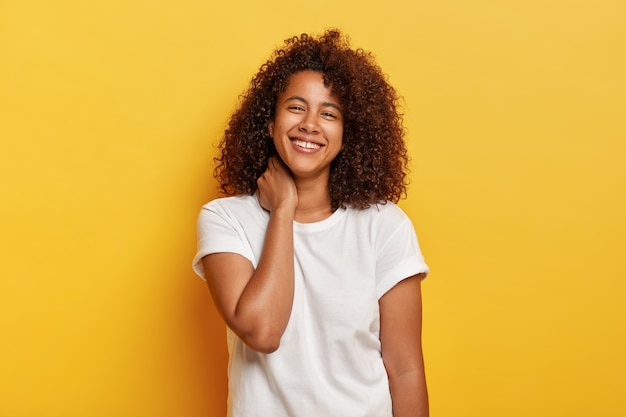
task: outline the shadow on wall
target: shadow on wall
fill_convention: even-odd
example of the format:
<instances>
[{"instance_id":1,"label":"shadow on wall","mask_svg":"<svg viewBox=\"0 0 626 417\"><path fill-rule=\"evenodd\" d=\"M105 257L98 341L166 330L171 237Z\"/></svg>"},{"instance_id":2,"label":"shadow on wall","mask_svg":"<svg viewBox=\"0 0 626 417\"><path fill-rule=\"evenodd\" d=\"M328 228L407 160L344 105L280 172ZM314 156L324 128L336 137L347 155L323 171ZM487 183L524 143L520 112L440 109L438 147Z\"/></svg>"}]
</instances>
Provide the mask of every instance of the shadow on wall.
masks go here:
<instances>
[{"instance_id":1,"label":"shadow on wall","mask_svg":"<svg viewBox=\"0 0 626 417\"><path fill-rule=\"evenodd\" d=\"M227 389L228 385L227 374L228 358L226 336L226 327L214 305L206 282L194 273L191 268L191 260L195 254L196 242L196 234L195 227L198 213L203 204L216 198L218 193L214 192L204 196L202 200L191 203L194 210L188 224L193 226L189 234L189 240L180 245L190 249L181 258L186 260L182 274L184 280L180 303L184 310L185 336L185 348L190 356L189 367L186 373L192 385L191 391L194 393L193 404L190 411L193 415L204 416L225 416L227 407ZM175 280L180 282L180 276Z\"/></svg>"},{"instance_id":2,"label":"shadow on wall","mask_svg":"<svg viewBox=\"0 0 626 417\"><path fill-rule=\"evenodd\" d=\"M194 289L188 293L186 302L188 318L189 343L190 354L195 358L191 363L193 367L190 371L193 381L197 381L198 385L201 389L199 403L202 403L200 409L208 408L206 415L226 415L227 383L227 369L228 357L226 339L226 327L214 306L206 283L198 277L195 277L195 283L190 287Z\"/></svg>"}]
</instances>

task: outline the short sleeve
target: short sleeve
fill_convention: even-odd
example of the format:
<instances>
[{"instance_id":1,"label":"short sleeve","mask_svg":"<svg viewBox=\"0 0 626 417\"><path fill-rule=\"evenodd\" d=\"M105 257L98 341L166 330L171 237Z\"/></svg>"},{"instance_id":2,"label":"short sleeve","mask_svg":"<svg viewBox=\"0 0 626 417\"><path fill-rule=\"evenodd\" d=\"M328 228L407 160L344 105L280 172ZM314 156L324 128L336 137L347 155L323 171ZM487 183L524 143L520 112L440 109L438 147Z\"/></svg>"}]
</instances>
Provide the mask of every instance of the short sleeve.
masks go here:
<instances>
[{"instance_id":1,"label":"short sleeve","mask_svg":"<svg viewBox=\"0 0 626 417\"><path fill-rule=\"evenodd\" d=\"M192 262L192 268L201 278L205 279L202 261L203 257L210 254L227 252L239 254L251 260L251 254L242 241L242 234L241 225L231 216L227 212L216 205L209 203L202 208L199 214L197 224L197 232L198 238L197 251Z\"/></svg>"},{"instance_id":2,"label":"short sleeve","mask_svg":"<svg viewBox=\"0 0 626 417\"><path fill-rule=\"evenodd\" d=\"M427 274L429 269L424 260L413 225L408 217L402 213L404 217L394 230L389 233L379 251L377 258L376 274L377 280L376 291L379 299L388 291L401 281L405 279L420 273Z\"/></svg>"}]
</instances>

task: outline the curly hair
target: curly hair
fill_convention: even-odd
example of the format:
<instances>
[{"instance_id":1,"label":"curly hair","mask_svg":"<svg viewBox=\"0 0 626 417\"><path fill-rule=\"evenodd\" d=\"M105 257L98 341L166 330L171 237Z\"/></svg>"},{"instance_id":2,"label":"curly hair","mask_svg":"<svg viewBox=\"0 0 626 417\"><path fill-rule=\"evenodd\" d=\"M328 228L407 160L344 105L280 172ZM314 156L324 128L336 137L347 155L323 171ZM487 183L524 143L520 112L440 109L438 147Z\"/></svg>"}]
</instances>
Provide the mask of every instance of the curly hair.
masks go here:
<instances>
[{"instance_id":1,"label":"curly hair","mask_svg":"<svg viewBox=\"0 0 626 417\"><path fill-rule=\"evenodd\" d=\"M408 157L404 139L404 129L399 106L399 96L375 61L372 54L362 49L352 49L347 38L338 30L332 28L317 38L304 34L285 40L282 48L276 50L251 81L247 91L241 96L239 105L232 115L219 145L221 153L215 160L216 165L214 173L225 195L253 194L257 189L257 179L264 173L269 158L277 152L267 129L275 114L277 97L285 90L292 75L305 70L317 71L324 76L324 82L339 99L344 113L343 147L331 164L328 188L333 210L348 205L361 209L377 203L396 202L406 195Z\"/></svg>"}]
</instances>

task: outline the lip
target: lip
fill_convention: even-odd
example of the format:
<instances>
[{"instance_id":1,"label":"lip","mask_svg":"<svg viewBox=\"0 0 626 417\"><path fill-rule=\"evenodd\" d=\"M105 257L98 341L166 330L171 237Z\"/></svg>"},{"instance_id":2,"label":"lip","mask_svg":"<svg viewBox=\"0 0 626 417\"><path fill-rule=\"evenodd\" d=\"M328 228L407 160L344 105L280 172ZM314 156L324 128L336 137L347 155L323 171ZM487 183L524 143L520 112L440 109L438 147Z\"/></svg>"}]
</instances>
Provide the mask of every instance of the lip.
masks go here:
<instances>
[{"instance_id":1,"label":"lip","mask_svg":"<svg viewBox=\"0 0 626 417\"><path fill-rule=\"evenodd\" d=\"M293 148L299 152L304 153L314 153L322 149L325 145L316 141L315 141L303 136L294 136L288 138L292 144ZM299 141L306 142L320 146L317 148L304 148L295 144L295 141Z\"/></svg>"},{"instance_id":2,"label":"lip","mask_svg":"<svg viewBox=\"0 0 626 417\"><path fill-rule=\"evenodd\" d=\"M315 144L319 146L325 146L325 145L317 141L316 141L304 136L289 136L289 140L293 142L295 140L303 141L305 142L309 142Z\"/></svg>"}]
</instances>

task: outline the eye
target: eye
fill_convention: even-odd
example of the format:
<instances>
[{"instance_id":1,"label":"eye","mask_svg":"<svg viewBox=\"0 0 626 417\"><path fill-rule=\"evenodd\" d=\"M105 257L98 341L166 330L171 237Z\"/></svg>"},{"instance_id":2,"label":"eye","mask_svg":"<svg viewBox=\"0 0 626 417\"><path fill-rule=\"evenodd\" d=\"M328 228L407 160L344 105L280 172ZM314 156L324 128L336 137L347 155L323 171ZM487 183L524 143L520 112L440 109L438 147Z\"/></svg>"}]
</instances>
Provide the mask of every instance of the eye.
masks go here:
<instances>
[{"instance_id":1,"label":"eye","mask_svg":"<svg viewBox=\"0 0 626 417\"><path fill-rule=\"evenodd\" d=\"M305 111L304 107L300 105L291 105L287 107L288 109L293 111L300 112Z\"/></svg>"},{"instance_id":2,"label":"eye","mask_svg":"<svg viewBox=\"0 0 626 417\"><path fill-rule=\"evenodd\" d=\"M322 117L326 118L327 119L335 120L339 118L338 117L335 113L326 111L321 113Z\"/></svg>"}]
</instances>

